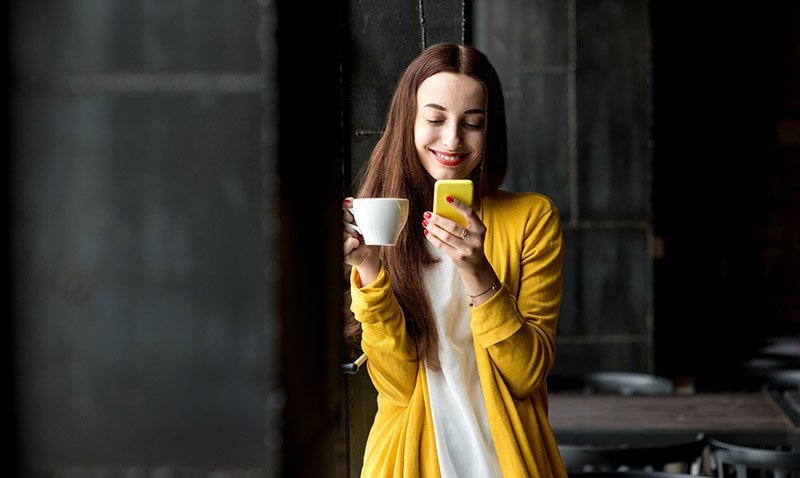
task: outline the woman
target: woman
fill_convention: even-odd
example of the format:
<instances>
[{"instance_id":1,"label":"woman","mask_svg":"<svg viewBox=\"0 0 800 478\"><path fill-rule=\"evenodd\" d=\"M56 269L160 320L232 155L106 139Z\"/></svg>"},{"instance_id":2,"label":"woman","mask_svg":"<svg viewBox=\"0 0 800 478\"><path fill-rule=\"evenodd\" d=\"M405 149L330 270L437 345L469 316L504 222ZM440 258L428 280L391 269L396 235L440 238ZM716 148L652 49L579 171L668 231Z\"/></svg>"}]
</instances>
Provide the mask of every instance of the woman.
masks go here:
<instances>
[{"instance_id":1,"label":"woman","mask_svg":"<svg viewBox=\"0 0 800 478\"><path fill-rule=\"evenodd\" d=\"M504 104L498 76L486 57L472 47L444 43L426 49L403 73L390 105L385 130L368 163L358 197L408 197L411 215L396 247L365 246L356 232L345 226L344 241L345 262L353 267L350 276L351 311L361 333L361 347L368 357L367 370L379 394L377 413L367 442L362 477L405 476L486 477L566 476L547 417L546 375L553 366L556 328L561 298L562 240L558 211L549 199L536 193L516 194L498 190L505 174L507 160ZM451 197L450 202L467 220L468 228L430 212L435 179L472 179L476 187L472 208ZM349 197L343 204L345 223L354 224Z\"/></svg>"}]
</instances>

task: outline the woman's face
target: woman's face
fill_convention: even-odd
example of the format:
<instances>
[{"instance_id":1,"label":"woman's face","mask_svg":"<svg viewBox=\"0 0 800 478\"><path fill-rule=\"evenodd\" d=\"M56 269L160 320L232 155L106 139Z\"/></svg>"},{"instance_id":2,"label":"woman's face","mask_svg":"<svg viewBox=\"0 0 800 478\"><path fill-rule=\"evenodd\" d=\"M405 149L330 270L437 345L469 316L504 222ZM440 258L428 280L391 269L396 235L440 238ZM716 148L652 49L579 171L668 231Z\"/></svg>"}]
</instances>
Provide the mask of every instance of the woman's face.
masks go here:
<instances>
[{"instance_id":1,"label":"woman's face","mask_svg":"<svg viewBox=\"0 0 800 478\"><path fill-rule=\"evenodd\" d=\"M435 179L466 179L480 163L483 157L485 144L485 105L484 88L479 81L466 75L449 72L440 72L421 82L416 94L417 108L414 126L414 140L419 160L427 172Z\"/></svg>"}]
</instances>

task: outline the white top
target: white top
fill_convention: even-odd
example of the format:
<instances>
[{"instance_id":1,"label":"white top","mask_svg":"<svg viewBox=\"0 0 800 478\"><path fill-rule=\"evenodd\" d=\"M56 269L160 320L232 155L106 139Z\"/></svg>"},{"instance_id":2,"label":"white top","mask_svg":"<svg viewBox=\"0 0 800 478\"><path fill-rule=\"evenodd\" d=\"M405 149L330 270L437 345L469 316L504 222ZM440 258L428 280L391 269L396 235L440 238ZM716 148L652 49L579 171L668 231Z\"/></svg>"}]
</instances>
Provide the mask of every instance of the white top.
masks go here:
<instances>
[{"instance_id":1,"label":"white top","mask_svg":"<svg viewBox=\"0 0 800 478\"><path fill-rule=\"evenodd\" d=\"M442 370L434 371L426 364L427 379L439 466L442 478L489 477L502 477L500 465L490 432L487 413L480 385L471 329L467 294L454 264L446 254L429 245L433 253L440 261L429 266L424 273L425 286L429 293L439 338L439 354Z\"/></svg>"}]
</instances>

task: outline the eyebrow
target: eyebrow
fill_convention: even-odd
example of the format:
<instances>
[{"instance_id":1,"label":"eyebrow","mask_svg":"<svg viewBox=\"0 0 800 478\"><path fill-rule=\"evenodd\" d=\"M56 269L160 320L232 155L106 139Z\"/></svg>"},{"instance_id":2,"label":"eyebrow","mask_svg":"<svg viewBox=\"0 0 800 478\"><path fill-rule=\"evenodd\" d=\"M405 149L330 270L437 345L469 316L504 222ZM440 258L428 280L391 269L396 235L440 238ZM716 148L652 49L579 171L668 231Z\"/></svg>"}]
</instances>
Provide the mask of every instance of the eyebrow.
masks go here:
<instances>
[{"instance_id":1,"label":"eyebrow","mask_svg":"<svg viewBox=\"0 0 800 478\"><path fill-rule=\"evenodd\" d=\"M463 113L465 114L485 114L485 112L483 108L475 108L467 110ZM447 109L440 105L432 103L427 104L423 107L428 107L443 111L447 111L445 110Z\"/></svg>"}]
</instances>

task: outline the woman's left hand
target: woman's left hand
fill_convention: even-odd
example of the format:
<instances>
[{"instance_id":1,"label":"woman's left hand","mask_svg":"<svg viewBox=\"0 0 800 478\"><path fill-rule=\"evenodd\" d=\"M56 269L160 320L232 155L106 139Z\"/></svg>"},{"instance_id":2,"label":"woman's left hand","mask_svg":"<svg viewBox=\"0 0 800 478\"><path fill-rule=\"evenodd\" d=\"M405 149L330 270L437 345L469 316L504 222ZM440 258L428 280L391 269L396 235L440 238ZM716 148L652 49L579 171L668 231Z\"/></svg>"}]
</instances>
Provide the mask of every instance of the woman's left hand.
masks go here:
<instances>
[{"instance_id":1,"label":"woman's left hand","mask_svg":"<svg viewBox=\"0 0 800 478\"><path fill-rule=\"evenodd\" d=\"M484 242L487 229L476 212L470 207L453 197L450 205L465 217L468 223L467 229L451 220L426 211L423 216L423 226L427 240L450 257L458 269L468 294L476 295L490 287L498 280L495 272L484 253ZM483 297L476 303L485 301L489 297Z\"/></svg>"},{"instance_id":2,"label":"woman's left hand","mask_svg":"<svg viewBox=\"0 0 800 478\"><path fill-rule=\"evenodd\" d=\"M484 251L484 243L486 228L477 214L473 209L455 198L447 198L453 200L449 204L455 209L462 214L468 223L467 229L451 220L427 211L423 216L423 225L426 237L432 244L450 257L459 269L480 266L486 259Z\"/></svg>"}]
</instances>

